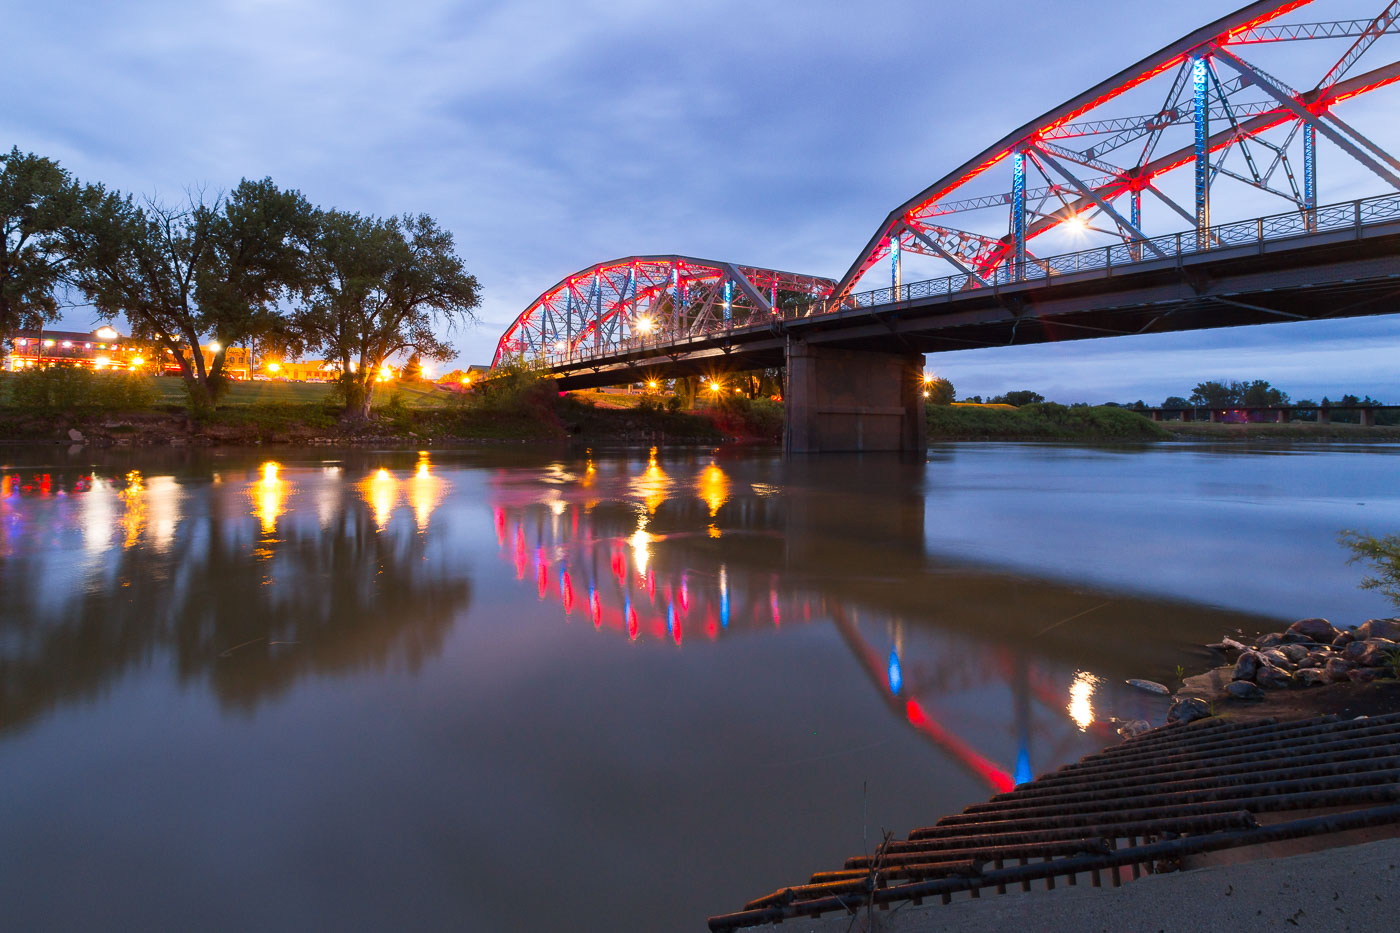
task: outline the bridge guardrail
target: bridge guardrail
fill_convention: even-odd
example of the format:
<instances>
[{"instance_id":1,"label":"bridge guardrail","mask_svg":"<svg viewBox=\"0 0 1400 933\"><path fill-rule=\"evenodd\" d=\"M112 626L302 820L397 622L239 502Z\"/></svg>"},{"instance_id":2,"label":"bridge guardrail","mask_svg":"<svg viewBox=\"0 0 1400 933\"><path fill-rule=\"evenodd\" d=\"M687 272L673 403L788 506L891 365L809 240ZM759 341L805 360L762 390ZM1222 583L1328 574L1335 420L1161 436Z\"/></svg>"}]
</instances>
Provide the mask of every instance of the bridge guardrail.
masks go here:
<instances>
[{"instance_id":1,"label":"bridge guardrail","mask_svg":"<svg viewBox=\"0 0 1400 933\"><path fill-rule=\"evenodd\" d=\"M1224 248L1290 239L1322 232L1352 229L1400 219L1400 194L1389 194L1213 226L1204 234L1187 231L1040 258L1027 257L1023 276L1017 278L1010 262L1003 263L987 278L958 274L852 294L834 308L829 300L784 308L771 316L774 322L808 318L841 310L870 308L896 303L948 296L983 287L1016 284L1082 272L1113 270L1143 262L1178 258ZM682 335L635 335L598 349L579 348L546 355L546 366L577 365L639 351L681 347L768 323L760 320L729 321L725 325Z\"/></svg>"}]
</instances>

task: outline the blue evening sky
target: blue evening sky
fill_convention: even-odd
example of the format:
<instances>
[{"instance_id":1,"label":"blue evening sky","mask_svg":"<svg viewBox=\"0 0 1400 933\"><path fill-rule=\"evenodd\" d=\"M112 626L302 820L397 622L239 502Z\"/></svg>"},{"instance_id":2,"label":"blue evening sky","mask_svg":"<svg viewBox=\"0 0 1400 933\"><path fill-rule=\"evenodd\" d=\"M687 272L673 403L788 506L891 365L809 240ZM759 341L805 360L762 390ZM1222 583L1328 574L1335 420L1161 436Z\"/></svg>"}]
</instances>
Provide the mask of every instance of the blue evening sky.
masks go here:
<instances>
[{"instance_id":1,"label":"blue evening sky","mask_svg":"<svg viewBox=\"0 0 1400 933\"><path fill-rule=\"evenodd\" d=\"M1085 0L993 0L963 5L915 0L736 2L369 0L131 0L121 3L0 1L7 60L0 142L54 157L82 178L174 201L191 184L226 190L243 177L267 176L323 205L379 214L426 211L445 223L485 290L480 325L453 333L459 364L489 361L498 333L541 291L576 268L636 253L682 253L839 277L889 210L1015 127L1236 6L1234 0L1111 5ZM1400 315L1386 317L959 353L930 357L930 368L953 379L962 395L1032 386L1061 401L1160 400L1208 378L1265 378L1301 397L1357 391L1400 402ZM1383 192L1378 179L1324 150L1321 199L1326 202ZM1290 22L1374 16L1380 0L1317 0ZM1382 90L1344 114L1370 132L1387 124L1396 91ZM1364 60L1370 69L1397 56L1400 40L1387 38ZM82 308L67 315L68 326L91 327L91 312Z\"/></svg>"}]
</instances>

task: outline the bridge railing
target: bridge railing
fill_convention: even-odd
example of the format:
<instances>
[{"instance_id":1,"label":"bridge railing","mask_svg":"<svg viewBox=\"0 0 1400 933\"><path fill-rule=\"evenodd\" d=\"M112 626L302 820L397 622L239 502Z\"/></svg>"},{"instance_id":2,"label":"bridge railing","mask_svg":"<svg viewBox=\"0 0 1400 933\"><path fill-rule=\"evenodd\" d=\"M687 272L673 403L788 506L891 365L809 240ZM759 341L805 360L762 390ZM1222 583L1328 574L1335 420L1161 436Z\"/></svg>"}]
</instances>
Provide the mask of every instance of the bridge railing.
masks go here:
<instances>
[{"instance_id":1,"label":"bridge railing","mask_svg":"<svg viewBox=\"0 0 1400 933\"><path fill-rule=\"evenodd\" d=\"M982 280L964 273L905 284L898 289L889 287L852 294L841 303L843 308L864 308L952 295L991 285L1006 285L1083 272L1106 271L1143 262L1169 259L1224 248L1282 240L1321 232L1360 228L1367 225L1400 219L1400 194L1390 194L1213 226L1206 232L1186 231L1047 257L1027 258L1023 275L1018 278L1013 264L1007 261ZM802 317L838 310L827 303L816 303Z\"/></svg>"},{"instance_id":2,"label":"bridge railing","mask_svg":"<svg viewBox=\"0 0 1400 933\"><path fill-rule=\"evenodd\" d=\"M1126 243L1118 243L1042 258L1027 258L1023 277L1017 278L1012 263L1004 263L985 279L964 273L904 284L897 290L892 287L854 293L838 304L830 300L786 307L772 313L771 322L802 319L842 310L868 308L897 303L952 296L990 286L1001 286L1085 272L1108 272L1140 263L1171 259L1212 250L1284 240L1323 232L1362 228L1366 225L1400 220L1400 194L1390 194L1213 226L1206 232L1187 231ZM632 335L599 347L580 347L545 354L542 362L550 367L581 365L623 354L674 349L764 324L750 319L737 323L731 319L680 335L660 333Z\"/></svg>"}]
</instances>

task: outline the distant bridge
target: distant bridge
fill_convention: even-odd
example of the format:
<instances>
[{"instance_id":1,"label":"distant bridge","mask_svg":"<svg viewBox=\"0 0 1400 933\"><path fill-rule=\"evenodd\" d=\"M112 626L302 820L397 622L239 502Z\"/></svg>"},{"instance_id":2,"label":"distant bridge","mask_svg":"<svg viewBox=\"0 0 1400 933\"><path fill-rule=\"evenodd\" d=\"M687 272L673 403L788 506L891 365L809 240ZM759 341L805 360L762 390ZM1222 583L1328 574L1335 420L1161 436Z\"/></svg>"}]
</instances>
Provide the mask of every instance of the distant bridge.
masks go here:
<instances>
[{"instance_id":1,"label":"distant bridge","mask_svg":"<svg viewBox=\"0 0 1400 933\"><path fill-rule=\"evenodd\" d=\"M1263 0L1202 28L1011 133L891 212L839 280L680 257L636 257L583 269L535 300L500 339L495 362L524 356L571 388L610 384L651 376L706 375L762 366L785 366L788 450L915 449L923 446L922 353L1394 312L1400 278L1400 161L1333 111L1338 105L1400 81L1400 60L1359 72L1356 64L1385 36L1400 32L1400 0L1368 20L1283 23L1311 0ZM1318 141L1354 160L1384 185L1384 194L1339 204L1318 203ZM1301 91L1242 57L1295 45L1294 58L1319 48L1323 55ZM1287 202L1287 210L1225 222L1212 214L1212 194L1228 181L1250 206L1266 195ZM1037 239L1056 229L1099 242L1090 248L1041 257L1030 249ZM1194 170L1186 207L1165 176L1188 165ZM1143 213L1144 193L1159 207L1158 216L1179 229L1153 234ZM1004 234L953 228L953 214L985 230L988 212L1004 217ZM951 274L905 282L905 265L940 264ZM860 292L854 287L880 266L889 268L889 285ZM990 184L994 167L1009 175L1009 187Z\"/></svg>"}]
</instances>

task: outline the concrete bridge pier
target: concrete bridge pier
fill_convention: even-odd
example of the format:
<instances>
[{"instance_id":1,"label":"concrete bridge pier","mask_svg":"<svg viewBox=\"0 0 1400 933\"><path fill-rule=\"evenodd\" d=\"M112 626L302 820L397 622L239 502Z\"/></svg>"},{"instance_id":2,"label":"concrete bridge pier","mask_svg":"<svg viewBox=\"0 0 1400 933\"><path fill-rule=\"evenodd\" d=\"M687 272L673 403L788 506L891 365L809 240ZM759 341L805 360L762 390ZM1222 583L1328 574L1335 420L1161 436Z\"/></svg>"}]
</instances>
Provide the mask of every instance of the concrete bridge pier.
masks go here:
<instances>
[{"instance_id":1,"label":"concrete bridge pier","mask_svg":"<svg viewBox=\"0 0 1400 933\"><path fill-rule=\"evenodd\" d=\"M786 368L784 449L788 453L907 451L924 451L927 441L922 377L924 362L922 354L843 350L816 346L790 338L785 351Z\"/></svg>"}]
</instances>

